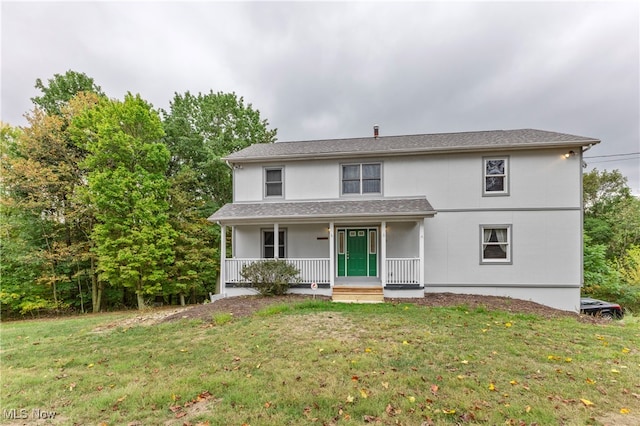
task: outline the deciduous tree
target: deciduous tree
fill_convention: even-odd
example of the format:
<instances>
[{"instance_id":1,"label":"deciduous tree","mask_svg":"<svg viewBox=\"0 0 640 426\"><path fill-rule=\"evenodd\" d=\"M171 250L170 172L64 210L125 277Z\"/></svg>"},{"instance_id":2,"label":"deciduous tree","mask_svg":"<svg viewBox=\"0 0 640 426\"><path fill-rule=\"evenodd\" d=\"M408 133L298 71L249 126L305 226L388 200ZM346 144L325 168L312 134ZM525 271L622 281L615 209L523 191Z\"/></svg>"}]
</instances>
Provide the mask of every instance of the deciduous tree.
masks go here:
<instances>
[{"instance_id":1,"label":"deciduous tree","mask_svg":"<svg viewBox=\"0 0 640 426\"><path fill-rule=\"evenodd\" d=\"M83 164L88 171L88 196L94 208L97 222L91 235L98 258L98 268L101 278L113 285L133 289L137 295L138 307L143 308L145 304L145 296L162 293L167 276L167 269L174 259L173 249L175 233L168 222L167 183L166 174L169 161L169 152L161 139L164 134L159 116L151 106L138 95L126 94L124 101L103 99L99 104L74 121L74 134L77 140L89 153Z\"/></svg>"}]
</instances>

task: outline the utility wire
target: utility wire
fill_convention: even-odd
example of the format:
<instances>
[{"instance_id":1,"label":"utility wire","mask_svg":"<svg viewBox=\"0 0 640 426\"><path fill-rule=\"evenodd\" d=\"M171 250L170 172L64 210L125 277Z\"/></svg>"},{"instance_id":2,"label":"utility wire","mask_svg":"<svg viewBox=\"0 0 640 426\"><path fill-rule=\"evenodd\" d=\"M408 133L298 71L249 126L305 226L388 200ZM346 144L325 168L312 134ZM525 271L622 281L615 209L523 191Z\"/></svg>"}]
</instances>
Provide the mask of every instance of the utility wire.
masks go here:
<instances>
[{"instance_id":1,"label":"utility wire","mask_svg":"<svg viewBox=\"0 0 640 426\"><path fill-rule=\"evenodd\" d=\"M582 157L585 159L595 158L610 157L624 156L639 155L640 153L640 152L632 152L634 153L615 154L606 155L592 156L588 156Z\"/></svg>"},{"instance_id":2,"label":"utility wire","mask_svg":"<svg viewBox=\"0 0 640 426\"><path fill-rule=\"evenodd\" d=\"M636 160L640 159L640 157L636 157L638 158L627 158L610 160L606 160L590 161L587 163L592 164L596 163L615 162L619 162L623 161Z\"/></svg>"}]
</instances>

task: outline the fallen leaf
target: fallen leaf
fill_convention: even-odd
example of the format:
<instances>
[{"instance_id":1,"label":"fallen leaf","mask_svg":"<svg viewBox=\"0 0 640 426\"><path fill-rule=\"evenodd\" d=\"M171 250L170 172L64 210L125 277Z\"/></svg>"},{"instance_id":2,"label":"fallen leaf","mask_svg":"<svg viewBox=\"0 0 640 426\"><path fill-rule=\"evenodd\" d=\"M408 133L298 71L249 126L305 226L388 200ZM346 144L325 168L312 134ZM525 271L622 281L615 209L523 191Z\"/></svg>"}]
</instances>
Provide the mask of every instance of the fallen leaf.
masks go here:
<instances>
[{"instance_id":1,"label":"fallen leaf","mask_svg":"<svg viewBox=\"0 0 640 426\"><path fill-rule=\"evenodd\" d=\"M628 414L630 413L630 409L626 408L621 408L620 410L620 414Z\"/></svg>"},{"instance_id":2,"label":"fallen leaf","mask_svg":"<svg viewBox=\"0 0 640 426\"><path fill-rule=\"evenodd\" d=\"M354 397L349 394L346 399L346 402L349 403L353 403L354 399Z\"/></svg>"},{"instance_id":3,"label":"fallen leaf","mask_svg":"<svg viewBox=\"0 0 640 426\"><path fill-rule=\"evenodd\" d=\"M366 390L367 389L360 389L360 393L361 397L366 399L367 397L368 399L368 394Z\"/></svg>"},{"instance_id":4,"label":"fallen leaf","mask_svg":"<svg viewBox=\"0 0 640 426\"><path fill-rule=\"evenodd\" d=\"M408 397L409 402L414 403L416 399L415 398L414 396L409 396L411 397Z\"/></svg>"},{"instance_id":5,"label":"fallen leaf","mask_svg":"<svg viewBox=\"0 0 640 426\"><path fill-rule=\"evenodd\" d=\"M525 412L528 413L531 411L531 407L529 406L528 405L525 409Z\"/></svg>"},{"instance_id":6,"label":"fallen leaf","mask_svg":"<svg viewBox=\"0 0 640 426\"><path fill-rule=\"evenodd\" d=\"M271 402L265 402L264 405L265 408L270 408L272 404Z\"/></svg>"},{"instance_id":7,"label":"fallen leaf","mask_svg":"<svg viewBox=\"0 0 640 426\"><path fill-rule=\"evenodd\" d=\"M580 399L580 400L584 405L588 407L589 406L593 406L594 404L594 403L586 399Z\"/></svg>"},{"instance_id":8,"label":"fallen leaf","mask_svg":"<svg viewBox=\"0 0 640 426\"><path fill-rule=\"evenodd\" d=\"M470 362L467 360L462 360L461 363L463 364L467 364Z\"/></svg>"},{"instance_id":9,"label":"fallen leaf","mask_svg":"<svg viewBox=\"0 0 640 426\"><path fill-rule=\"evenodd\" d=\"M517 385L518 383L518 381L516 380L511 380L509 383L512 385Z\"/></svg>"},{"instance_id":10,"label":"fallen leaf","mask_svg":"<svg viewBox=\"0 0 640 426\"><path fill-rule=\"evenodd\" d=\"M591 384L595 384L596 382L596 381L590 378L586 378L586 383Z\"/></svg>"},{"instance_id":11,"label":"fallen leaf","mask_svg":"<svg viewBox=\"0 0 640 426\"><path fill-rule=\"evenodd\" d=\"M506 327L508 328L512 326L512 323L510 322L506 322L505 324L505 328Z\"/></svg>"},{"instance_id":12,"label":"fallen leaf","mask_svg":"<svg viewBox=\"0 0 640 426\"><path fill-rule=\"evenodd\" d=\"M611 373L618 374L620 373L619 370L615 369L611 369Z\"/></svg>"},{"instance_id":13,"label":"fallen leaf","mask_svg":"<svg viewBox=\"0 0 640 426\"><path fill-rule=\"evenodd\" d=\"M455 414L456 412L456 410L454 409L444 409L441 411L445 414Z\"/></svg>"},{"instance_id":14,"label":"fallen leaf","mask_svg":"<svg viewBox=\"0 0 640 426\"><path fill-rule=\"evenodd\" d=\"M492 391L496 391L496 387L495 387L494 383L490 383L488 387L489 390Z\"/></svg>"},{"instance_id":15,"label":"fallen leaf","mask_svg":"<svg viewBox=\"0 0 640 426\"><path fill-rule=\"evenodd\" d=\"M630 349L625 347L625 348L622 349L622 353L626 353L625 354L630 352Z\"/></svg>"},{"instance_id":16,"label":"fallen leaf","mask_svg":"<svg viewBox=\"0 0 640 426\"><path fill-rule=\"evenodd\" d=\"M91 363L87 365L88 368L92 368L95 366L93 365L95 364Z\"/></svg>"},{"instance_id":17,"label":"fallen leaf","mask_svg":"<svg viewBox=\"0 0 640 426\"><path fill-rule=\"evenodd\" d=\"M438 385L434 384L432 384L430 388L432 393L436 396L439 389Z\"/></svg>"},{"instance_id":18,"label":"fallen leaf","mask_svg":"<svg viewBox=\"0 0 640 426\"><path fill-rule=\"evenodd\" d=\"M382 382L381 384L383 388L388 389L389 385L389 383L387 382Z\"/></svg>"}]
</instances>

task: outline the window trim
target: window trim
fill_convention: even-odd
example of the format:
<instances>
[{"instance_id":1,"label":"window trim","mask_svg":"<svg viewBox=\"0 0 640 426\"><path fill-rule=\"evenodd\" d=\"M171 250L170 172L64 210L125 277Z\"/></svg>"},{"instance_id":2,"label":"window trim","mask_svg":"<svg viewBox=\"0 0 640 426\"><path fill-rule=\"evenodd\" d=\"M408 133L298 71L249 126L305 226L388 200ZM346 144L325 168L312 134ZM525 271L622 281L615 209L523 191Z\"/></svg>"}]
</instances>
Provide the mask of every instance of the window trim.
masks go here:
<instances>
[{"instance_id":1,"label":"window trim","mask_svg":"<svg viewBox=\"0 0 640 426\"><path fill-rule=\"evenodd\" d=\"M510 156L483 156L482 159L482 195L487 197L498 196L510 196ZM503 191L487 191L486 181L488 176L486 172L487 162L493 160L503 160L505 168L504 173Z\"/></svg>"},{"instance_id":2,"label":"window trim","mask_svg":"<svg viewBox=\"0 0 640 426\"><path fill-rule=\"evenodd\" d=\"M340 170L340 196L351 196L383 195L383 161L371 161L369 162L348 162L339 164ZM344 166L359 166L359 175L358 179L359 185L359 192L348 193L350 192L344 192ZM380 170L379 177L378 179L365 179L363 176L363 165L378 165ZM379 180L379 192L363 192L363 182L366 180ZM355 179L350 179L351 181L355 181Z\"/></svg>"},{"instance_id":3,"label":"window trim","mask_svg":"<svg viewBox=\"0 0 640 426\"><path fill-rule=\"evenodd\" d=\"M284 189L285 175L284 177L285 170L285 166L268 166L263 168L263 199L273 199L284 198L285 188ZM278 169L281 173L281 180L279 181L281 190L281 195L268 195L267 187L269 183L279 183L277 182L267 182L267 171L273 171Z\"/></svg>"},{"instance_id":4,"label":"window trim","mask_svg":"<svg viewBox=\"0 0 640 426\"><path fill-rule=\"evenodd\" d=\"M513 249L513 239L512 224L481 224L479 227L479 257L481 265L509 265L513 264L513 259L512 255ZM485 258L484 255L485 246L484 235L485 230L497 230L499 229L503 229L507 231L506 238L506 243L507 248L506 253L506 258Z\"/></svg>"},{"instance_id":5,"label":"window trim","mask_svg":"<svg viewBox=\"0 0 640 426\"><path fill-rule=\"evenodd\" d=\"M261 228L261 259L275 259L275 246L274 249L274 257L266 257L266 233L269 232L274 233L274 228ZM287 257L287 251L288 247L287 240L287 228L279 228L279 232L283 234L283 238L279 239L279 245L283 247L284 256L279 256L279 260Z\"/></svg>"}]
</instances>

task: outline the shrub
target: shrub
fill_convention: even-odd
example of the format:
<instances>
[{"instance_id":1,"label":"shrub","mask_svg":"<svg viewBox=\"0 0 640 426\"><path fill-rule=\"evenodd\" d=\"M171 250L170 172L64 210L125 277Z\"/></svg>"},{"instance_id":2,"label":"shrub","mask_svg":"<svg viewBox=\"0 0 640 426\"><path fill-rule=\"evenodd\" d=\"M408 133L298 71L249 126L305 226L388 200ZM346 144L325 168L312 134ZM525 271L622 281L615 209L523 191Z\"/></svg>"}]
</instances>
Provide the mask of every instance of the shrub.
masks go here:
<instances>
[{"instance_id":1,"label":"shrub","mask_svg":"<svg viewBox=\"0 0 640 426\"><path fill-rule=\"evenodd\" d=\"M251 287L256 289L260 294L269 296L285 294L289 288L289 284L295 282L299 282L299 270L291 264L282 260L266 260L252 263L243 267L241 274L242 277L250 282Z\"/></svg>"}]
</instances>

